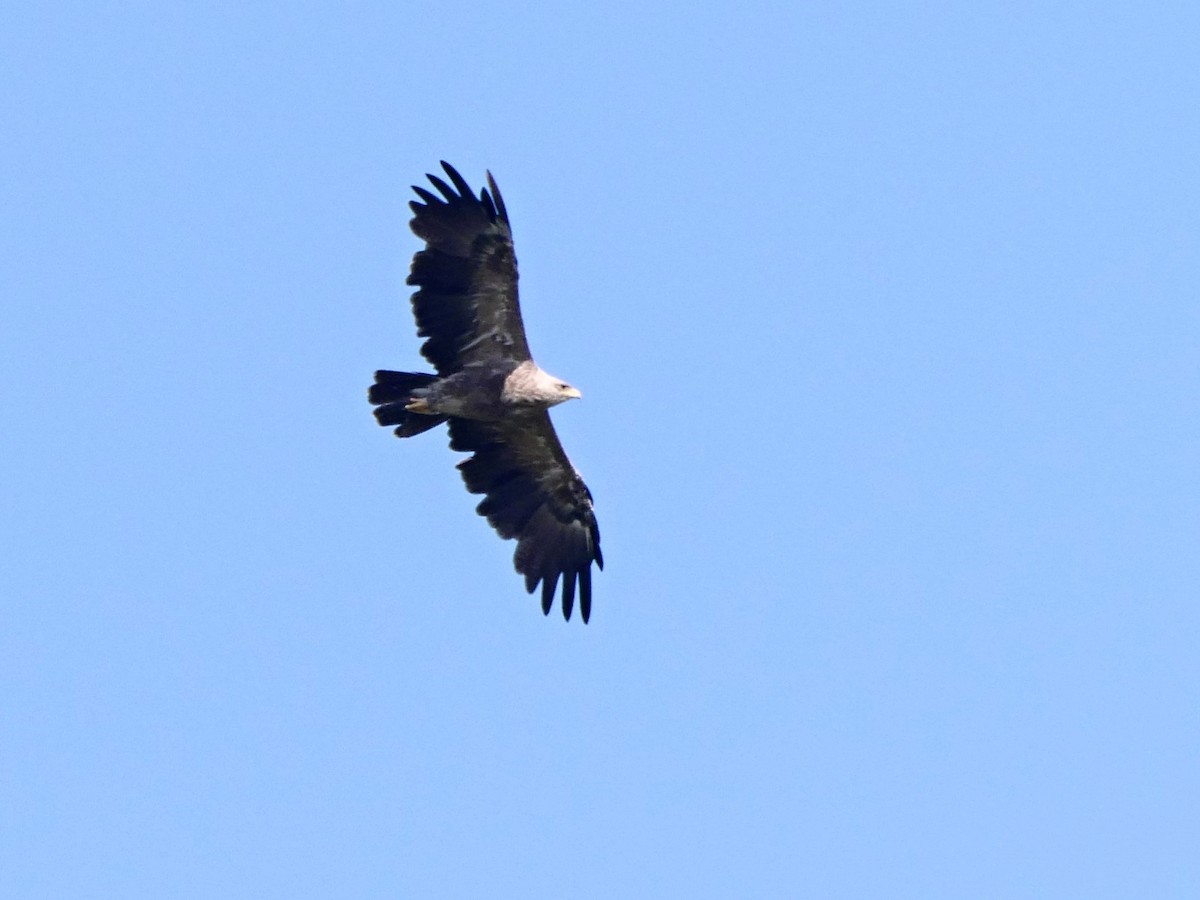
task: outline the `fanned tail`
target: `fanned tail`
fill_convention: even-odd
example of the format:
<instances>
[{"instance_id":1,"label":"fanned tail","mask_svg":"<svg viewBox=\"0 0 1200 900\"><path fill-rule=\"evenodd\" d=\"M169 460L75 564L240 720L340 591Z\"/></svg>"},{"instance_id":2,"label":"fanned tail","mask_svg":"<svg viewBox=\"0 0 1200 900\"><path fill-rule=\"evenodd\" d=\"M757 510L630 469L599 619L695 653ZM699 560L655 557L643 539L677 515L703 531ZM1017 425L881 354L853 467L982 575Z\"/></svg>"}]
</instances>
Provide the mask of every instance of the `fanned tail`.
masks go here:
<instances>
[{"instance_id":1,"label":"fanned tail","mask_svg":"<svg viewBox=\"0 0 1200 900\"><path fill-rule=\"evenodd\" d=\"M436 375L379 370L375 374L375 383L369 387L368 401L377 407L373 412L380 426L397 426L394 433L399 437L410 437L428 430L446 421L447 416L422 414L408 411L404 408L413 398L414 391L428 386L438 379Z\"/></svg>"}]
</instances>

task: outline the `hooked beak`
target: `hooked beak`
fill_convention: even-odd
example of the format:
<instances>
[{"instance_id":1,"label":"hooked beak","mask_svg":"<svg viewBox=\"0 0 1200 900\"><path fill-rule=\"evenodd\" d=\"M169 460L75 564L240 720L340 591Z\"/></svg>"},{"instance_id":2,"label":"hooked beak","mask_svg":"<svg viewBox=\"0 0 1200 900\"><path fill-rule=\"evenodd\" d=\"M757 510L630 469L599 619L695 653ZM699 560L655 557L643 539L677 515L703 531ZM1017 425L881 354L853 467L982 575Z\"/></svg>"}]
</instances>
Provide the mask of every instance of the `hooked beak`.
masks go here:
<instances>
[{"instance_id":1,"label":"hooked beak","mask_svg":"<svg viewBox=\"0 0 1200 900\"><path fill-rule=\"evenodd\" d=\"M569 387L562 392L569 398L581 399L582 395L578 389L574 387Z\"/></svg>"}]
</instances>

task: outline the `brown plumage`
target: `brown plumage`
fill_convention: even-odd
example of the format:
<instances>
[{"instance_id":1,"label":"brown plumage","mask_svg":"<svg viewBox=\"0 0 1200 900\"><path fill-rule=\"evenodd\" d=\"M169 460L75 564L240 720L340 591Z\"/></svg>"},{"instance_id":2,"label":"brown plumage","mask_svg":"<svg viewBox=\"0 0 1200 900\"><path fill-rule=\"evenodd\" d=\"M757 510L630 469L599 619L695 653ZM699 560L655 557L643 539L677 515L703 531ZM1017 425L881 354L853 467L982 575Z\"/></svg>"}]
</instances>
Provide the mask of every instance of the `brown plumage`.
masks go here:
<instances>
[{"instance_id":1,"label":"brown plumage","mask_svg":"<svg viewBox=\"0 0 1200 900\"><path fill-rule=\"evenodd\" d=\"M451 183L431 174L427 177L441 196L414 185L421 202L412 201L411 230L426 243L414 256L408 283L417 287L411 301L424 356L435 368L437 375L379 370L368 394L380 425L395 426L395 435L408 438L448 421L451 449L474 454L458 465L469 492L487 495L476 509L502 537L518 541L513 563L531 594L541 585L542 610L548 614L561 578L563 616L569 620L577 594L582 617L587 623L591 612L591 564L604 568L591 493L563 451L547 411L549 407L581 395L575 388L541 370L531 358L519 309L516 262L507 210L492 175L477 197L454 167L441 163Z\"/></svg>"}]
</instances>

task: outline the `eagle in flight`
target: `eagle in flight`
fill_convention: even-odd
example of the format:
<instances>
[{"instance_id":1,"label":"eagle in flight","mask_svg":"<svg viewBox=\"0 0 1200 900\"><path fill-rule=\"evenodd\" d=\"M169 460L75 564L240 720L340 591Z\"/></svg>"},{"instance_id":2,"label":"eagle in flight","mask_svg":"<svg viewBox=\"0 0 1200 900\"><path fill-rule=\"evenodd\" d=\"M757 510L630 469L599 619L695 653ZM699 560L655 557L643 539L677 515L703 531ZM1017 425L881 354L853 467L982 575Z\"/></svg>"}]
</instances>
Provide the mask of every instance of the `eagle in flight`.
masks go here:
<instances>
[{"instance_id":1,"label":"eagle in flight","mask_svg":"<svg viewBox=\"0 0 1200 900\"><path fill-rule=\"evenodd\" d=\"M476 196L458 171L442 161L449 183L434 175L427 176L441 197L420 186L413 187L421 202L411 200L411 229L426 245L414 255L407 283L417 288L411 299L418 335L426 339L420 351L438 374L378 370L368 395L380 426L394 426L396 436L407 438L448 422L451 449L473 454L457 465L469 492L486 495L476 508L503 539L517 539L514 564L531 595L540 583L542 610L548 615L561 578L563 617L570 620L577 594L584 623L591 614L591 564L604 568L591 493L563 450L547 409L581 394L577 389L538 367L529 351L518 302L518 275L509 218L501 195L489 171L488 186Z\"/></svg>"}]
</instances>

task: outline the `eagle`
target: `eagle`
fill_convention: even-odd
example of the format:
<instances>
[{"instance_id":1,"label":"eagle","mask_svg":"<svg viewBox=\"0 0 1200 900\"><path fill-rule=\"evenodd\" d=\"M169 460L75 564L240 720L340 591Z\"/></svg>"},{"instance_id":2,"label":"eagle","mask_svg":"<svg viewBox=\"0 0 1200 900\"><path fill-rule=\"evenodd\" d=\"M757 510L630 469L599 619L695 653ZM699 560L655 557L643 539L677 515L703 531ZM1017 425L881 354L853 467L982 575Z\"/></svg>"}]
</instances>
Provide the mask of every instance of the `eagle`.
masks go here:
<instances>
[{"instance_id":1,"label":"eagle","mask_svg":"<svg viewBox=\"0 0 1200 900\"><path fill-rule=\"evenodd\" d=\"M531 358L518 301L518 274L510 222L503 198L491 174L477 196L455 168L442 161L449 183L435 175L426 175L438 194L417 185L410 228L426 245L414 255L407 283L417 288L410 298L419 337L426 338L420 350L437 374L378 370L367 395L379 425L393 427L397 437L409 438L447 422L451 449L473 454L457 465L469 493L486 495L476 509L503 539L516 539L514 565L531 595L541 583L541 608L548 616L560 579L563 616L569 621L578 591L580 613L586 624L591 614L591 564L603 569L599 530L590 491L564 451L548 414L549 408L582 395L575 387L541 369Z\"/></svg>"}]
</instances>

